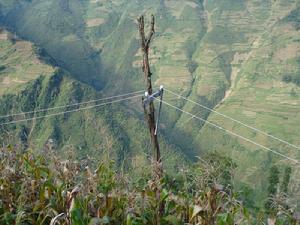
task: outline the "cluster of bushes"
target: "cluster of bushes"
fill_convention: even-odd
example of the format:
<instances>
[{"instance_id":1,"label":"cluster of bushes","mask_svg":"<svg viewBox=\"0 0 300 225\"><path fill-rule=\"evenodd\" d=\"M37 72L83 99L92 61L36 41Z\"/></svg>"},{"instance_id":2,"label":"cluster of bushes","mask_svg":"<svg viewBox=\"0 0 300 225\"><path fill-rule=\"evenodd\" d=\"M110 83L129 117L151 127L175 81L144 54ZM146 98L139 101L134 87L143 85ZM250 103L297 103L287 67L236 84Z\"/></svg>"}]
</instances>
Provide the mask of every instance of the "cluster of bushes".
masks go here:
<instances>
[{"instance_id":1,"label":"cluster of bushes","mask_svg":"<svg viewBox=\"0 0 300 225\"><path fill-rule=\"evenodd\" d=\"M152 163L151 168L140 169L130 169L126 172L122 169L116 170L113 162L105 158L93 169L92 158L78 162L72 157L64 160L55 155L55 151L49 148L44 150L43 154L39 155L34 154L30 151L22 152L14 147L9 146L1 149L0 156L0 224L52 224L76 225L117 224L131 225L146 224L200 224L207 225L218 224L222 225L239 224L258 224L257 220L249 213L232 188L233 173L236 166L229 158L213 153L206 156L189 168L181 169L175 177L162 172L160 164ZM285 221L297 224L289 214L285 214ZM134 171L143 171L138 174Z\"/></svg>"},{"instance_id":2,"label":"cluster of bushes","mask_svg":"<svg viewBox=\"0 0 300 225\"><path fill-rule=\"evenodd\" d=\"M282 81L286 83L293 83L299 86L300 86L300 74L294 76L294 75L287 74L282 77Z\"/></svg>"},{"instance_id":3,"label":"cluster of bushes","mask_svg":"<svg viewBox=\"0 0 300 225\"><path fill-rule=\"evenodd\" d=\"M0 65L0 73L6 69L6 66L2 65Z\"/></svg>"}]
</instances>

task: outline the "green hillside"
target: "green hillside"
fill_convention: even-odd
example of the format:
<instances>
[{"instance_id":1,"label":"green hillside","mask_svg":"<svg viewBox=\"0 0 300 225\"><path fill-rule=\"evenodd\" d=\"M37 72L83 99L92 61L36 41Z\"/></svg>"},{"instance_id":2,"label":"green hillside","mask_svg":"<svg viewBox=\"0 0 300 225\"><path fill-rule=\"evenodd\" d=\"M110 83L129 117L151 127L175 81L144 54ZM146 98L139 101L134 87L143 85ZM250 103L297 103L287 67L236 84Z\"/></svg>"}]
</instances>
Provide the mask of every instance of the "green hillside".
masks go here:
<instances>
[{"instance_id":1,"label":"green hillside","mask_svg":"<svg viewBox=\"0 0 300 225\"><path fill-rule=\"evenodd\" d=\"M141 119L142 115L140 107L141 96L122 103L118 103L72 113L67 113L62 115L31 120L20 123L1 125L1 143L15 143L22 144L23 148L30 148L40 151L48 145L50 140L59 154L66 157L65 150L71 147L79 158L86 158L90 156L96 159L100 159L103 153L109 151L112 158L116 160L118 166L125 163L128 167L137 160L141 162L146 161L151 151L146 127ZM42 117L49 114L54 114L66 111L70 111L103 103L107 101L100 101L79 106L71 104L107 97L93 88L72 78L68 72L45 63L43 59L50 60L35 53L42 51L29 42L21 40L4 29L2 29L0 44L2 54L0 60L2 69L1 74L0 123L7 123L11 121L29 119L33 117ZM165 150L166 168L173 169L181 153L176 150L162 138L162 146ZM1 117L4 115L55 107L57 109L8 117ZM134 110L128 107L133 104L137 106ZM67 107L60 108L64 105L72 105Z\"/></svg>"},{"instance_id":2,"label":"green hillside","mask_svg":"<svg viewBox=\"0 0 300 225\"><path fill-rule=\"evenodd\" d=\"M16 36L2 28L0 31L0 50L1 54L0 75L1 82L0 85L0 95L11 93L14 93L15 91L23 88L24 84L35 79L39 76L42 75L46 76L53 73L55 69L50 66L44 65L34 51L35 47L29 42L19 40Z\"/></svg>"},{"instance_id":3,"label":"green hillside","mask_svg":"<svg viewBox=\"0 0 300 225\"><path fill-rule=\"evenodd\" d=\"M19 90L11 97L2 97L1 103L9 106L0 109L5 113L42 107L52 106L89 99L99 96L126 92L143 89L143 85L136 18L142 14L154 14L156 19L156 35L150 51L150 59L156 87L163 84L166 88L186 97L298 146L300 142L298 135L300 128L300 88L299 84L300 64L299 14L300 8L300 0L208 0L155 0L151 1L119 0L28 0L24 1L0 0L0 20L3 26L15 33L21 38L34 43L37 53L44 61L52 65L45 68L37 63L29 67L30 61L36 61L25 56L21 66L12 65L8 68L9 60L5 57L16 57L12 54L23 55L22 50L10 53L11 49L17 49L16 43L9 42L0 37L1 47L5 53L0 62L1 93ZM119 156L128 151L130 156L149 151L144 148L149 142L139 102L135 108L114 106L59 118L39 121L35 126L31 122L25 130L34 127L30 140L33 145L42 146L50 138L54 138L62 146L69 144L77 146L79 155L96 154L99 145L103 146L106 137L117 142L108 146L113 147L115 154ZM236 178L236 185L247 184L257 192L257 196L264 195L266 190L265 179L272 164L282 165L290 163L285 160L265 151L258 147L226 134L186 115L164 106L161 125L163 152L175 159L182 154L192 160L205 152L217 150L222 151L232 157L239 165ZM165 100L181 108L282 153L299 160L300 154L298 150L273 140L202 108L166 93ZM293 182L299 183L300 176L296 166L293 175ZM6 128L14 133L15 129L22 131L21 127L10 126ZM24 104L10 105L12 98ZM20 85L20 81L31 82ZM57 70L52 66L62 68ZM48 95L53 92L52 98Z\"/></svg>"},{"instance_id":4,"label":"green hillside","mask_svg":"<svg viewBox=\"0 0 300 225\"><path fill-rule=\"evenodd\" d=\"M299 30L296 25L297 23L297 16L294 12L299 12L299 3L295 2L279 2L277 1L266 8L265 15L271 8L271 13L262 23L263 30L259 32L257 36L252 39L249 46L243 51L236 51L231 65L231 86L226 93L222 102L215 108L220 112L230 116L247 124L253 126L282 139L299 146L300 142L297 133L299 126L300 117L299 112L300 89L297 83L297 77L299 77L299 61L300 53ZM239 175L239 179L253 185L253 178L258 182L253 187L257 189L265 189L264 179L266 168L270 162L282 164L291 162L267 152L263 152L261 148L245 142L230 138L222 133L205 126L197 137L198 143L211 149L221 149L228 153L243 165ZM299 159L299 150L271 139L263 135L216 115L211 115L209 119L228 129L252 139L272 149L276 150L293 158ZM207 138L213 136L219 142L207 142ZM284 82L287 75L291 76L293 82ZM298 180L299 174L295 174L295 184Z\"/></svg>"}]
</instances>

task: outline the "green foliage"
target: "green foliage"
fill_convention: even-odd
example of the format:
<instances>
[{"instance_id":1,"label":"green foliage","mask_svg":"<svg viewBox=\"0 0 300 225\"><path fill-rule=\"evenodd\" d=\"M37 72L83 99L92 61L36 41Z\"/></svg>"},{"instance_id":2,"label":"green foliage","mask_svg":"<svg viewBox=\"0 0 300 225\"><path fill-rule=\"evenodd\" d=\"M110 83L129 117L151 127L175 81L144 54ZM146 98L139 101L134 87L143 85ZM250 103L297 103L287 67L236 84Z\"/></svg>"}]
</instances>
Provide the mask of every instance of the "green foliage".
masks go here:
<instances>
[{"instance_id":1,"label":"green foliage","mask_svg":"<svg viewBox=\"0 0 300 225\"><path fill-rule=\"evenodd\" d=\"M137 31L134 19L142 12L153 13L156 18L156 35L151 47L151 66L153 70L153 81L157 81L156 85L162 84L196 101L258 128L296 144L298 143L299 113L294 107L298 103L299 87L288 85L277 85L283 74L291 75L287 82L298 83L297 60L291 62L287 60L292 54L278 54L277 50L293 45L297 48L299 41L295 34L299 26L299 5L293 1L250 1L246 3L242 0L180 1L143 1L137 5L135 0L120 1L46 0L30 1L0 0L1 23L20 36L35 43L34 49L40 60L65 69L72 78L59 75L60 71L46 73L34 64L37 60L27 56L20 57L25 51L15 51L20 44L15 36L11 41L1 41L0 74L1 84L15 82L8 85L15 95L1 96L0 105L1 116L5 114L73 103L96 98L103 95L77 81L82 81L103 91L104 95L127 92L143 85L141 70L132 66L139 62ZM142 121L143 115L137 111L138 104L131 107L110 107L106 110L99 109L74 115L68 115L25 123L24 126L15 125L0 127L1 132L0 139L7 143L13 138L37 149L41 149L50 137L59 147L58 155L64 155L63 146L73 145L78 156L95 155L102 157L103 150L109 148L117 166L121 166L129 158L149 152L147 134ZM256 204L262 201L266 189L263 184L267 173L261 163L267 168L269 164L267 156L258 149L227 136L217 130L191 119L166 107L163 114L162 127L162 143L167 159L174 158L164 164L173 170L181 160L183 154L191 159L203 152L219 149L236 157L238 166L236 185L240 180L249 184L249 198L253 197ZM233 124L197 106L175 99L171 103L227 128L267 146L279 147L260 136ZM88 20L101 20L104 23L96 26L87 26ZM30 76L31 82L19 79L34 72L35 76ZM146 178L136 177L135 183L143 183ZM1 85L0 92L7 93ZM3 82L5 76L10 78ZM9 121L1 118L1 122ZM170 221L175 221L171 215Z\"/></svg>"},{"instance_id":2,"label":"green foliage","mask_svg":"<svg viewBox=\"0 0 300 225\"><path fill-rule=\"evenodd\" d=\"M206 37L209 43L216 44L226 44L231 45L235 43L241 43L246 42L246 38L245 38L243 33L239 33L232 30L228 27L216 26L213 30L208 33Z\"/></svg>"},{"instance_id":3,"label":"green foliage","mask_svg":"<svg viewBox=\"0 0 300 225\"><path fill-rule=\"evenodd\" d=\"M270 195L274 195L277 191L278 190L279 176L279 171L277 166L275 165L273 166L272 166L270 170L269 181L268 192Z\"/></svg>"},{"instance_id":4,"label":"green foliage","mask_svg":"<svg viewBox=\"0 0 300 225\"><path fill-rule=\"evenodd\" d=\"M294 206L290 206L288 202L290 201L288 192L289 188L290 178L292 172L291 167L285 167L280 187L279 188L280 178L280 172L277 166L273 165L270 169L269 181L268 192L268 198L265 205L266 212L270 219L276 222L276 224L297 224L296 219L292 216L295 210Z\"/></svg>"},{"instance_id":5,"label":"green foliage","mask_svg":"<svg viewBox=\"0 0 300 225\"><path fill-rule=\"evenodd\" d=\"M289 75L285 75L281 78L283 79L281 80L287 83L291 83L291 82L299 86L300 86L300 74L292 75L287 74Z\"/></svg>"},{"instance_id":6,"label":"green foliage","mask_svg":"<svg viewBox=\"0 0 300 225\"><path fill-rule=\"evenodd\" d=\"M291 167L287 166L284 171L283 178L281 185L281 189L280 187L281 192L282 192L287 194L288 192L288 187L290 182L292 170Z\"/></svg>"},{"instance_id":7,"label":"green foliage","mask_svg":"<svg viewBox=\"0 0 300 225\"><path fill-rule=\"evenodd\" d=\"M285 22L289 22L297 29L295 30L299 30L300 28L300 15L299 10L300 8L298 7L294 10L287 16L282 20Z\"/></svg>"},{"instance_id":8,"label":"green foliage","mask_svg":"<svg viewBox=\"0 0 300 225\"><path fill-rule=\"evenodd\" d=\"M279 177L279 171L277 166L275 165L273 165L270 169L268 181L268 186L267 190L268 192L268 196L269 198L265 204L265 208L268 213L270 214L274 214L274 207L272 206L272 202L271 198L276 195L277 191L278 191Z\"/></svg>"},{"instance_id":9,"label":"green foliage","mask_svg":"<svg viewBox=\"0 0 300 225\"><path fill-rule=\"evenodd\" d=\"M244 1L240 0L229 0L220 2L217 0L213 0L209 2L208 1L208 6L207 6L209 10L212 10L218 7L219 8L223 10L229 11L234 10L241 11L239 10L244 10L246 6Z\"/></svg>"},{"instance_id":10,"label":"green foliage","mask_svg":"<svg viewBox=\"0 0 300 225\"><path fill-rule=\"evenodd\" d=\"M188 62L187 65L188 69L191 74L194 73L198 66L198 65L194 60L193 62L192 60Z\"/></svg>"},{"instance_id":11,"label":"green foliage","mask_svg":"<svg viewBox=\"0 0 300 225\"><path fill-rule=\"evenodd\" d=\"M52 149L45 150L42 155L33 155L31 151L21 153L15 148L9 146L1 149L0 180L0 224L54 224L58 222L65 225L72 224L77 225L100 224L179 224L187 223L192 224L200 223L205 225L216 224L233 224L238 221L248 223L250 218L241 204L235 197L232 191L226 192L216 185L219 178L214 179L215 185L200 178L199 174L210 176L210 170L215 166L228 170L228 159L218 156L218 160L214 162L207 160L206 164L200 163L178 175L184 178L184 185L179 185L174 190L174 184L181 179L166 179L167 175L161 178L154 176L148 180L143 181L143 189L136 188L129 174L119 172L114 170L113 162L105 159L99 164L98 168L94 171L84 163L78 162L71 158L64 160L56 156ZM216 158L217 153L204 157L208 159ZM158 168L154 163L153 172ZM220 173L220 180L224 179ZM213 171L212 177L217 172Z\"/></svg>"},{"instance_id":12,"label":"green foliage","mask_svg":"<svg viewBox=\"0 0 300 225\"><path fill-rule=\"evenodd\" d=\"M0 67L0 73L6 69L6 66L2 65Z\"/></svg>"}]
</instances>

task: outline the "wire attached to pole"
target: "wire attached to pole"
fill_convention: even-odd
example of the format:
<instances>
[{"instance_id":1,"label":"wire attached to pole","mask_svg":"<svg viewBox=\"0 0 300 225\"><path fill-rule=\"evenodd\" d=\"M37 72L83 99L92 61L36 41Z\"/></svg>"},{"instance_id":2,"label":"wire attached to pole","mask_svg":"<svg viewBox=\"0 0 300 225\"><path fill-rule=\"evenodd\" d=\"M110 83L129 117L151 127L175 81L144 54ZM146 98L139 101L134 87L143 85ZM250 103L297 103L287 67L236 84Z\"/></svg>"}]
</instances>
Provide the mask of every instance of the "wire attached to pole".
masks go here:
<instances>
[{"instance_id":1,"label":"wire attached to pole","mask_svg":"<svg viewBox=\"0 0 300 225\"><path fill-rule=\"evenodd\" d=\"M163 95L164 88L163 85L161 85L158 91L157 91L151 95L150 96L148 92L145 92L145 95L143 99L144 108L145 110L146 106L152 102L159 97L160 97L160 101L158 113L156 122L154 135L157 135L159 124L161 112L162 105Z\"/></svg>"},{"instance_id":2,"label":"wire attached to pole","mask_svg":"<svg viewBox=\"0 0 300 225\"><path fill-rule=\"evenodd\" d=\"M163 90L163 85L161 85L160 88L160 97L159 108L156 124L155 131L154 135L155 134L156 136L158 131L160 118L162 106L163 96L164 88Z\"/></svg>"},{"instance_id":3,"label":"wire attached to pole","mask_svg":"<svg viewBox=\"0 0 300 225\"><path fill-rule=\"evenodd\" d=\"M300 161L299 160L285 155L277 151L267 147L252 140L234 132L223 127L222 127L219 125L209 121L201 117L195 115L191 113L173 105L168 102L164 101L161 102L168 106L188 115L192 116L193 119L197 119L207 124L224 132L230 135L234 136L247 142L255 145L261 148L274 154L289 160L298 165L300 165ZM159 100L157 97L156 100Z\"/></svg>"}]
</instances>

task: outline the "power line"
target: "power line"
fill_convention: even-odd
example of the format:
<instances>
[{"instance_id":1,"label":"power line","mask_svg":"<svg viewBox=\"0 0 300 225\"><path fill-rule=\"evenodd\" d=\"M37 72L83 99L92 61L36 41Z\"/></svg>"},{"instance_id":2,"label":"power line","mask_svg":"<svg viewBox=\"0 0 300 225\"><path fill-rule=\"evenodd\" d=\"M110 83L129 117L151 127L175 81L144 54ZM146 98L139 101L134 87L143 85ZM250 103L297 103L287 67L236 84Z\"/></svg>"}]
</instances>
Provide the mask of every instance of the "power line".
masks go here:
<instances>
[{"instance_id":1,"label":"power line","mask_svg":"<svg viewBox=\"0 0 300 225\"><path fill-rule=\"evenodd\" d=\"M72 104L67 105L63 105L50 108L37 109L37 110L25 112L18 113L5 115L0 116L0 118L6 118L15 116L24 115L41 112L44 112L52 110L58 109L75 106L79 106L80 105L92 103L100 101L107 100L115 98L123 97L126 96L140 93L145 92L142 90L140 91L138 91L125 94L117 95L103 98L91 100L84 102L80 102Z\"/></svg>"},{"instance_id":2,"label":"power line","mask_svg":"<svg viewBox=\"0 0 300 225\"><path fill-rule=\"evenodd\" d=\"M121 102L127 100L133 99L139 97L143 96L141 95L134 95L136 96L131 96L126 98L115 100L108 102L103 103L77 109L70 110L57 113L45 115L43 116L34 117L30 118L17 120L3 123L0 124L0 126L12 124L16 124L17 123L30 121L34 120L39 119L50 117L67 114L67 113L78 112L84 110L92 109L98 107L114 103Z\"/></svg>"},{"instance_id":3,"label":"power line","mask_svg":"<svg viewBox=\"0 0 300 225\"><path fill-rule=\"evenodd\" d=\"M299 162L298 160L287 156L281 153L264 146L243 136L242 136L224 128L218 125L206 120L191 113L181 109L165 101L163 101L161 102L171 107L189 115L210 125L225 132L237 137L264 149L275 154L291 161L297 164L300 164L300 160ZM161 101L158 99L157 99L157 100Z\"/></svg>"},{"instance_id":4,"label":"power line","mask_svg":"<svg viewBox=\"0 0 300 225\"><path fill-rule=\"evenodd\" d=\"M166 91L172 94L185 100L195 104L199 106L217 114L225 118L235 122L246 127L264 135L265 135L278 141L285 144L297 149L300 150L300 147L297 146L293 144L281 139L277 137L267 133L259 129L246 124L229 116L226 115L204 105L189 99L183 96L176 94L176 93L165 88Z\"/></svg>"}]
</instances>

